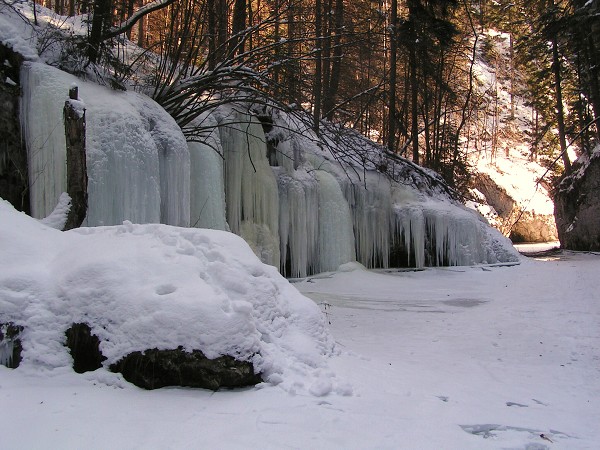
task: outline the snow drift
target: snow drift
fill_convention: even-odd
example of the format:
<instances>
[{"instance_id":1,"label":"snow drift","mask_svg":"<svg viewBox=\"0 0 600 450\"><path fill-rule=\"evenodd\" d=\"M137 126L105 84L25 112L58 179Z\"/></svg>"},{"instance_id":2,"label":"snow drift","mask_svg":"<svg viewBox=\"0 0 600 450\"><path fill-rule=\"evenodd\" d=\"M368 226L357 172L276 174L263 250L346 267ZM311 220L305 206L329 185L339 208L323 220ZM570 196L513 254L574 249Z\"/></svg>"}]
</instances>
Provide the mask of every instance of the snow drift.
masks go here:
<instances>
[{"instance_id":1,"label":"snow drift","mask_svg":"<svg viewBox=\"0 0 600 450\"><path fill-rule=\"evenodd\" d=\"M119 226L83 228L62 233L14 210L6 201L0 200L0 323L12 323L23 326L23 361L19 370L38 368L56 369L73 365L66 344L65 330L75 323L87 323L101 342L100 350L107 359L103 365L107 367L129 353L150 348L200 350L209 358L225 355L252 362L265 381L310 388L313 382L320 386L324 383L333 389L332 374L326 371L326 356L334 351L333 342L325 327L323 315L316 304L303 296L272 267L261 263L240 237L228 232L175 227L159 224L135 225L129 222Z\"/></svg>"}]
</instances>

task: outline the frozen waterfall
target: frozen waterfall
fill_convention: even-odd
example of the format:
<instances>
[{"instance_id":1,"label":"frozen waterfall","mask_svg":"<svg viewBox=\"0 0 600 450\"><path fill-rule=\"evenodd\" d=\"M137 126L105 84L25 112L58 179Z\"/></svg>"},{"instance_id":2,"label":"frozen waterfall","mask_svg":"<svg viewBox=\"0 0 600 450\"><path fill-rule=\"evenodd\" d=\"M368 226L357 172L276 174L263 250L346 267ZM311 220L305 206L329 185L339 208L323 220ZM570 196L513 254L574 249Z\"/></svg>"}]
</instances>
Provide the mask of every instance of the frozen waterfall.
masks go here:
<instances>
[{"instance_id":1,"label":"frozen waterfall","mask_svg":"<svg viewBox=\"0 0 600 450\"><path fill-rule=\"evenodd\" d=\"M81 80L42 63L24 63L22 70L22 123L28 150L31 210L35 217L44 218L54 209L66 184L65 140L62 119L62 109L72 83L77 83L86 111L89 208L85 224L89 226L120 224L126 219L137 223L160 222L180 226L204 227L231 231L242 236L262 261L277 267L289 277L302 277L318 272L335 270L346 262L357 261L368 267L384 267L400 263L418 267L426 265L492 263L517 259L508 243L475 215L443 196L433 197L420 191L422 184L395 181L372 166L360 167L334 158L333 139L325 147L309 129L280 112L264 123L239 105L222 106L201 115L190 125L199 127L195 140L187 142L173 119L151 99L136 93L113 91ZM369 147L360 151L377 151Z\"/></svg>"},{"instance_id":2,"label":"frozen waterfall","mask_svg":"<svg viewBox=\"0 0 600 450\"><path fill-rule=\"evenodd\" d=\"M85 224L90 226L119 224L126 220L139 223L163 222L183 226L189 226L189 155L185 140L170 116L150 99L134 94L109 90L92 83L88 83L47 65L39 63L25 63L22 69L22 81L23 91L21 115L28 152L30 183L30 200L33 217L42 218L49 214L66 188L66 152L62 110L70 88L74 83L79 86L80 99L85 103L87 124L86 135L88 178L88 212Z\"/></svg>"}]
</instances>

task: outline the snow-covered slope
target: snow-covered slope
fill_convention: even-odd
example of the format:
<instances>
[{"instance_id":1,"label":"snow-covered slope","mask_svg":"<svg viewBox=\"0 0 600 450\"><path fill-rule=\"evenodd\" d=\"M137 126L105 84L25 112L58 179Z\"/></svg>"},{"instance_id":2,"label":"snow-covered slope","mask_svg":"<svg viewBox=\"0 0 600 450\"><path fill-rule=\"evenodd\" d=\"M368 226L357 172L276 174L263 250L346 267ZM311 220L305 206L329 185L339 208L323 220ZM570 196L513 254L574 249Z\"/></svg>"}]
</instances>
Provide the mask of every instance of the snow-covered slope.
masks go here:
<instances>
[{"instance_id":1,"label":"snow-covered slope","mask_svg":"<svg viewBox=\"0 0 600 450\"><path fill-rule=\"evenodd\" d=\"M526 139L531 127L531 111L522 98L515 94L511 105L511 96L509 35L489 29L482 39L492 48L485 59L480 47L475 68L476 86L484 108L478 114L472 125L472 138L469 142L469 161L476 171L473 180L475 206L505 235L519 241L548 241L557 239L556 229L553 216L554 208L548 189L547 169L541 165L537 155L533 153ZM539 181L546 173L546 180ZM511 111L514 107L514 115L511 119ZM516 76L515 86L520 82Z\"/></svg>"}]
</instances>

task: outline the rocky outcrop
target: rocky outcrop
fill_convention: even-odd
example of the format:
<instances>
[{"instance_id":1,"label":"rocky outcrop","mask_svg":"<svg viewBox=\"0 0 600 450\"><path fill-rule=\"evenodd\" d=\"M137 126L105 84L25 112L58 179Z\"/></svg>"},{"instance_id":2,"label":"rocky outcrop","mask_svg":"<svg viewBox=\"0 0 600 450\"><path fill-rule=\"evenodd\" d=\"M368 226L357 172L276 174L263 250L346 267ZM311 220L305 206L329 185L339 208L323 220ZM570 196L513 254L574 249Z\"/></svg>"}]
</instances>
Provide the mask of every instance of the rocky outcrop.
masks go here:
<instances>
[{"instance_id":1,"label":"rocky outcrop","mask_svg":"<svg viewBox=\"0 0 600 450\"><path fill-rule=\"evenodd\" d=\"M557 234L556 226L553 215L538 214L525 210L509 195L505 189L497 184L489 175L482 173L478 173L474 176L473 187L479 191L484 195L488 205L494 208L498 216L494 225L506 236L507 236L514 242L547 242L557 240Z\"/></svg>"},{"instance_id":2,"label":"rocky outcrop","mask_svg":"<svg viewBox=\"0 0 600 450\"><path fill-rule=\"evenodd\" d=\"M557 229L562 248L574 250L593 251L600 251L600 148L596 148L596 151L591 158L584 158L576 163L572 174L561 181L554 198Z\"/></svg>"},{"instance_id":3,"label":"rocky outcrop","mask_svg":"<svg viewBox=\"0 0 600 450\"><path fill-rule=\"evenodd\" d=\"M0 152L0 197L8 201L18 210L28 212L29 206L27 156L24 142L21 138L19 115L19 102L21 90L19 83L19 75L20 67L23 61L23 57L8 47L0 43L0 135L1 139Z\"/></svg>"},{"instance_id":4,"label":"rocky outcrop","mask_svg":"<svg viewBox=\"0 0 600 450\"><path fill-rule=\"evenodd\" d=\"M240 387L257 384L262 381L260 375L255 374L253 366L250 362L239 361L230 356L223 356L213 359L208 359L201 351L195 350L189 352L180 347L173 350L165 350L151 349L143 352L137 351L129 354L109 367L114 372L120 372L126 380L140 387L147 389L154 389L169 386L180 386L202 388L216 390L222 387ZM66 345L70 350L73 361L73 368L78 374L99 369L106 359L102 354L100 348L100 340L92 332L91 328L86 323L75 323L66 332L67 341Z\"/></svg>"},{"instance_id":5,"label":"rocky outcrop","mask_svg":"<svg viewBox=\"0 0 600 450\"><path fill-rule=\"evenodd\" d=\"M3 365L9 368L16 368L20 365L22 348L20 336L24 328L11 322L6 323L0 323L0 365Z\"/></svg>"},{"instance_id":6,"label":"rocky outcrop","mask_svg":"<svg viewBox=\"0 0 600 450\"><path fill-rule=\"evenodd\" d=\"M97 336L93 335L90 326L84 323L78 323L72 325L66 332L67 341L66 345L70 349L70 353L73 359L73 369L78 373L93 371L102 367L102 363L106 358L102 354L99 348L100 341Z\"/></svg>"},{"instance_id":7,"label":"rocky outcrop","mask_svg":"<svg viewBox=\"0 0 600 450\"><path fill-rule=\"evenodd\" d=\"M151 349L144 352L133 352L111 366L111 370L122 373L126 380L140 387L147 389L154 389L169 386L181 386L201 388L216 390L222 387L242 387L256 384L262 381L260 374L255 374L252 363L238 360L230 356L223 356L213 359L208 359L199 349L188 352L180 348L172 350L165 350Z\"/></svg>"}]
</instances>

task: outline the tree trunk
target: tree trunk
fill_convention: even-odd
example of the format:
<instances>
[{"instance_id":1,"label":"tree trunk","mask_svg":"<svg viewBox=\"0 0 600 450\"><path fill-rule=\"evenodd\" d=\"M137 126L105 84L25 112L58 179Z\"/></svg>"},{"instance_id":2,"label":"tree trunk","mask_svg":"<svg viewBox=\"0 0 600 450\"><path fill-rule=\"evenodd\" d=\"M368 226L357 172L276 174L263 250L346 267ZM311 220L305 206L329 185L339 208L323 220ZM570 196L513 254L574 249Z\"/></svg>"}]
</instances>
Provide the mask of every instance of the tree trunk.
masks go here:
<instances>
[{"instance_id":1,"label":"tree trunk","mask_svg":"<svg viewBox=\"0 0 600 450\"><path fill-rule=\"evenodd\" d=\"M324 100L324 109L327 119L332 120L337 95L339 88L341 72L341 66L343 58L342 40L342 36L344 28L344 4L343 0L336 0L335 11L335 33L333 43L333 58L331 64L330 79L327 93Z\"/></svg>"},{"instance_id":2,"label":"tree trunk","mask_svg":"<svg viewBox=\"0 0 600 450\"><path fill-rule=\"evenodd\" d=\"M566 174L571 173L571 163L567 152L566 137L564 119L564 113L561 82L561 70L557 39L555 36L552 41L552 48L553 58L552 69L554 74L555 88L556 111L560 146L561 156L565 169Z\"/></svg>"},{"instance_id":3,"label":"tree trunk","mask_svg":"<svg viewBox=\"0 0 600 450\"><path fill-rule=\"evenodd\" d=\"M323 63L322 56L322 27L322 7L321 0L316 0L315 5L315 70L313 88L313 127L316 132L319 132L319 127L321 115L321 105L322 83L323 79L322 74L322 67Z\"/></svg>"},{"instance_id":4,"label":"tree trunk","mask_svg":"<svg viewBox=\"0 0 600 450\"><path fill-rule=\"evenodd\" d=\"M390 54L389 83L388 122L388 136L387 147L390 152L395 153L396 131L396 82L397 60L397 37L398 25L397 8L397 0L392 0L391 5L390 26Z\"/></svg>"},{"instance_id":5,"label":"tree trunk","mask_svg":"<svg viewBox=\"0 0 600 450\"><path fill-rule=\"evenodd\" d=\"M229 57L233 58L236 54L243 53L244 49L244 40L240 34L245 30L246 24L246 0L235 0L232 21L232 37L229 43Z\"/></svg>"},{"instance_id":6,"label":"tree trunk","mask_svg":"<svg viewBox=\"0 0 600 450\"><path fill-rule=\"evenodd\" d=\"M88 57L91 63L96 63L98 60L100 48L100 44L102 43L102 36L110 18L111 4L111 0L94 0L94 5L91 30L88 42Z\"/></svg>"},{"instance_id":7,"label":"tree trunk","mask_svg":"<svg viewBox=\"0 0 600 450\"><path fill-rule=\"evenodd\" d=\"M419 143L418 112L418 88L417 73L416 52L415 43L411 43L410 53L409 57L411 97L411 128L412 150L412 159L415 164L419 164Z\"/></svg>"},{"instance_id":8,"label":"tree trunk","mask_svg":"<svg viewBox=\"0 0 600 450\"><path fill-rule=\"evenodd\" d=\"M67 176L67 192L71 198L71 206L64 229L67 230L79 227L85 218L87 213L87 203L88 197L87 188L88 178L87 178L85 129L86 129L85 109L78 99L78 87L72 87L69 92L69 98L66 102L63 110L66 142Z\"/></svg>"}]
</instances>

